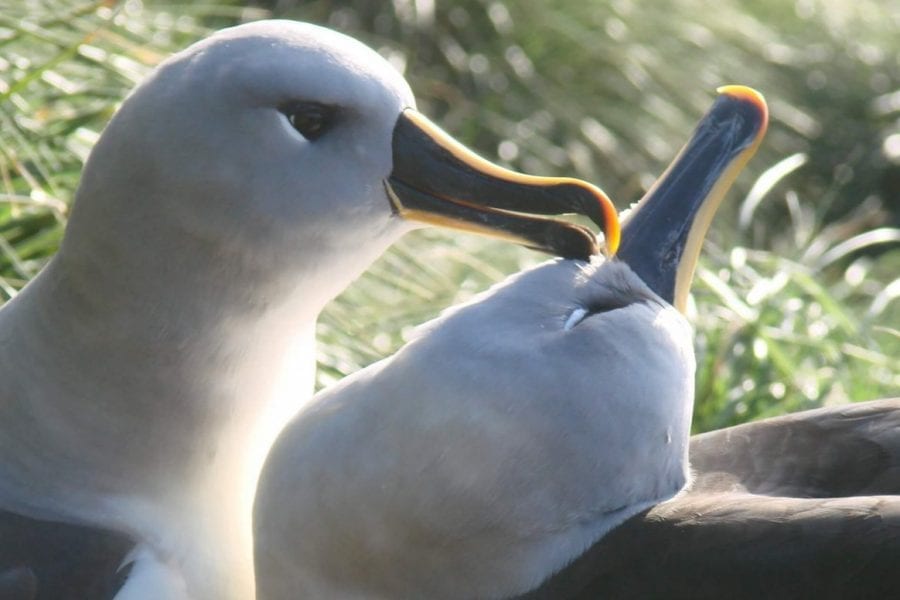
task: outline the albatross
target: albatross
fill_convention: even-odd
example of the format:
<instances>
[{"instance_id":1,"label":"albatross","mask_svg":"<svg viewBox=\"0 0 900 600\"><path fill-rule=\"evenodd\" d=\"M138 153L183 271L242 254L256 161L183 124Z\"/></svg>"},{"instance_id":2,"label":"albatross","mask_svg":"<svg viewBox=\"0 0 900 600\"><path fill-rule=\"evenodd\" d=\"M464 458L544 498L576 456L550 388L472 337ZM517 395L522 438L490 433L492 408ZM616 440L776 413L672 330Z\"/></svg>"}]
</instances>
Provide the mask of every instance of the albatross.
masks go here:
<instances>
[{"instance_id":1,"label":"albatross","mask_svg":"<svg viewBox=\"0 0 900 600\"><path fill-rule=\"evenodd\" d=\"M487 294L427 324L402 351L319 394L283 432L267 462L258 492L255 520L259 599L291 598L296 593L341 598L456 597L592 600L598 598L887 598L900 591L900 398L802 412L687 438L694 366L688 327L671 305L683 307L700 243L729 182L762 138L767 114L761 98L747 89L727 87L684 151L624 223L618 260L580 264L560 260L517 276Z\"/></svg>"},{"instance_id":2,"label":"albatross","mask_svg":"<svg viewBox=\"0 0 900 600\"><path fill-rule=\"evenodd\" d=\"M285 600L292 598L509 598L535 589L628 519L677 495L689 481L688 453L695 366L690 326L682 315L701 242L727 189L757 148L766 129L767 109L761 96L748 88L726 85L673 164L624 221L620 249L614 260L556 260L522 273L422 327L398 353L363 370L320 393L297 414L275 442L259 481L253 519L258 599Z\"/></svg>"},{"instance_id":3,"label":"albatross","mask_svg":"<svg viewBox=\"0 0 900 600\"><path fill-rule=\"evenodd\" d=\"M589 229L536 215L581 213L603 228L611 251L619 239L615 208L597 187L574 179L533 177L504 170L470 152L416 111L413 95L404 79L372 49L335 31L296 22L268 20L223 30L164 61L124 102L87 160L61 249L37 277L0 310L0 582L3 597L75 598L243 600L253 597L251 505L261 464L280 428L312 394L315 319L322 307L402 234L425 223L490 234L564 257L587 257L597 251L597 238Z\"/></svg>"}]
</instances>

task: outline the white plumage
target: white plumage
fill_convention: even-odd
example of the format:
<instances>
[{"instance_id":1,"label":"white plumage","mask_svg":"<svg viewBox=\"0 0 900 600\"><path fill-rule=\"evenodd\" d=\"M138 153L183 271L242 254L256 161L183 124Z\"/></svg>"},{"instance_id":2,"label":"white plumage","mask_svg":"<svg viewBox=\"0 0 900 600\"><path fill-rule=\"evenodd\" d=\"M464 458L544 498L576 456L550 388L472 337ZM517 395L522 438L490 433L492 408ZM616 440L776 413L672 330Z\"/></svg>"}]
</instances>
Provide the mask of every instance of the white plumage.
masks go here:
<instances>
[{"instance_id":1,"label":"white plumage","mask_svg":"<svg viewBox=\"0 0 900 600\"><path fill-rule=\"evenodd\" d=\"M86 164L62 248L38 277L0 311L0 522L22 532L23 517L83 525L121 534L135 541L130 573L118 598L173 597L245 600L253 596L251 505L262 461L280 428L311 395L314 365L314 324L318 311L419 218L462 228L475 218L479 230L528 243L528 234L508 234L517 219L480 211L496 199L513 208L547 180L513 174L474 157L415 112L413 95L403 78L373 50L339 33L308 24L270 20L224 30L168 59L131 94L107 127ZM448 144L457 157L451 179L467 194L466 214L460 214L452 190L443 192L441 173L420 166ZM552 250L561 231L586 248L596 247L594 237L570 225L553 224L543 243ZM563 184L597 211L612 208L599 190L581 182ZM521 209L556 214L569 208L555 205L564 195L551 192ZM66 583L44 578L38 589L66 589ZM15 568L17 548L2 549ZM33 547L42 547L44 538L25 536ZM481 178L470 185L459 185L472 173ZM436 182L417 183L426 171ZM514 181L515 195L504 191Z\"/></svg>"}]
</instances>

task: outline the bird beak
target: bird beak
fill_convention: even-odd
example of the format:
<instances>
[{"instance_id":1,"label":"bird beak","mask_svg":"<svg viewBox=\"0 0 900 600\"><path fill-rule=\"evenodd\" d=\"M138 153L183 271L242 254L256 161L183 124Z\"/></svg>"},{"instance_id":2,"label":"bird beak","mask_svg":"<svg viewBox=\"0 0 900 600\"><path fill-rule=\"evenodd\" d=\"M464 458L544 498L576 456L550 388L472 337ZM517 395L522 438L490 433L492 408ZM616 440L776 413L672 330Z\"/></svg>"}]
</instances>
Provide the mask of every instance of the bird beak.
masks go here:
<instances>
[{"instance_id":1,"label":"bird beak","mask_svg":"<svg viewBox=\"0 0 900 600\"><path fill-rule=\"evenodd\" d=\"M758 147L766 131L768 119L767 106L761 94L745 86L725 86L718 90L720 94L696 128L691 139L660 178L641 200L623 219L622 239L617 258L627 263L633 271L661 297L683 312L702 243L711 221L725 194Z\"/></svg>"},{"instance_id":2,"label":"bird beak","mask_svg":"<svg viewBox=\"0 0 900 600\"><path fill-rule=\"evenodd\" d=\"M406 108L401 114L393 131L393 170L385 186L394 211L401 217L430 224L479 233L513 242L558 256L586 259L600 250L596 236L588 227L536 216L575 213L587 216L604 231L606 253L613 254L619 243L619 226L616 211L608 197L597 187L577 179L529 176L504 169L476 155L415 110Z\"/></svg>"}]
</instances>

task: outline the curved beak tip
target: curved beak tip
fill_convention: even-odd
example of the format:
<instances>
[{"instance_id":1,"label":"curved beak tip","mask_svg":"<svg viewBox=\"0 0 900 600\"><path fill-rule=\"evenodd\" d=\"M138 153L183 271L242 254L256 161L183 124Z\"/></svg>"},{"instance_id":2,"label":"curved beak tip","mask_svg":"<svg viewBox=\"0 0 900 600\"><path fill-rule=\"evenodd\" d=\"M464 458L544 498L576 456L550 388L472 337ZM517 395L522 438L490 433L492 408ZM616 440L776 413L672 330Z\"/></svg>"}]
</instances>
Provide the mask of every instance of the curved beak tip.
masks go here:
<instances>
[{"instance_id":1,"label":"curved beak tip","mask_svg":"<svg viewBox=\"0 0 900 600\"><path fill-rule=\"evenodd\" d=\"M539 177L513 172L489 162L463 146L418 112L408 108L400 116L394 130L393 145L394 166L388 182L388 195L394 212L406 218L436 225L475 232L517 243L558 256L587 259L600 251L596 235L586 227L542 216L574 213L584 215L601 228L606 239L606 252L613 255L618 247L620 237L617 211L608 197L596 186L574 178Z\"/></svg>"},{"instance_id":2,"label":"curved beak tip","mask_svg":"<svg viewBox=\"0 0 900 600\"><path fill-rule=\"evenodd\" d=\"M765 100L760 93L746 86L730 85L718 88L719 96L701 120L688 142L666 171L625 219L622 245L617 256L629 265L657 294L683 311L702 242L714 215L731 184L758 148L767 129L768 111Z\"/></svg>"},{"instance_id":3,"label":"curved beak tip","mask_svg":"<svg viewBox=\"0 0 900 600\"><path fill-rule=\"evenodd\" d=\"M603 226L605 249L605 253L607 257L611 258L617 253L621 240L621 226L613 204L604 193L605 202L603 205L605 211L609 206L609 210L613 213L611 215L607 215Z\"/></svg>"},{"instance_id":4,"label":"curved beak tip","mask_svg":"<svg viewBox=\"0 0 900 600\"><path fill-rule=\"evenodd\" d=\"M755 120L758 124L758 130L754 142L757 143L763 138L767 130L769 118L769 109L764 97L761 93L754 89L743 85L730 84L718 87L716 91L719 95L728 97L734 100L751 106L756 112Z\"/></svg>"},{"instance_id":5,"label":"curved beak tip","mask_svg":"<svg viewBox=\"0 0 900 600\"><path fill-rule=\"evenodd\" d=\"M768 117L768 107L763 95L755 89L742 85L731 84L722 86L716 89L717 94L731 96L737 99L748 101L757 106L760 112Z\"/></svg>"}]
</instances>

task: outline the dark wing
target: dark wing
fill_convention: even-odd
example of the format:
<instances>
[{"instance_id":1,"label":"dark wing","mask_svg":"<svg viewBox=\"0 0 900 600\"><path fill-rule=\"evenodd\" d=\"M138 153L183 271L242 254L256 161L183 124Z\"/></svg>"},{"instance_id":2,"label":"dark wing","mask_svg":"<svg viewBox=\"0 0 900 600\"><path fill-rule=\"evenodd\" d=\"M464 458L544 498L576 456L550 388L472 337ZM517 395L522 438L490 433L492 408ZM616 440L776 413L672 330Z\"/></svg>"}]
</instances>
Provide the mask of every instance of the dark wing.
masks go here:
<instances>
[{"instance_id":1,"label":"dark wing","mask_svg":"<svg viewBox=\"0 0 900 600\"><path fill-rule=\"evenodd\" d=\"M802 412L696 436L691 440L691 462L696 476L692 488L676 498L628 520L525 599L655 598L900 598L900 495L900 462L900 398Z\"/></svg>"},{"instance_id":2,"label":"dark wing","mask_svg":"<svg viewBox=\"0 0 900 600\"><path fill-rule=\"evenodd\" d=\"M562 600L613 599L795 599L900 598L900 498L889 496L841 499L804 499L774 498L741 494L700 496L687 495L631 519L608 535L573 563L525 598Z\"/></svg>"},{"instance_id":3,"label":"dark wing","mask_svg":"<svg viewBox=\"0 0 900 600\"><path fill-rule=\"evenodd\" d=\"M126 574L118 569L127 554L134 546L134 542L122 534L77 525L32 519L10 512L0 511L0 600L100 600L112 598L121 586Z\"/></svg>"},{"instance_id":4,"label":"dark wing","mask_svg":"<svg viewBox=\"0 0 900 600\"><path fill-rule=\"evenodd\" d=\"M824 498L869 495L900 494L900 398L895 398L807 411L738 426L694 436L691 441L690 457L695 476L693 490L708 492L744 491L772 496Z\"/></svg>"},{"instance_id":5,"label":"dark wing","mask_svg":"<svg viewBox=\"0 0 900 600\"><path fill-rule=\"evenodd\" d=\"M4 570L0 569L0 599L5 600L32 600L36 598L37 590L37 580L35 574L29 568L22 566L8 568Z\"/></svg>"}]
</instances>

